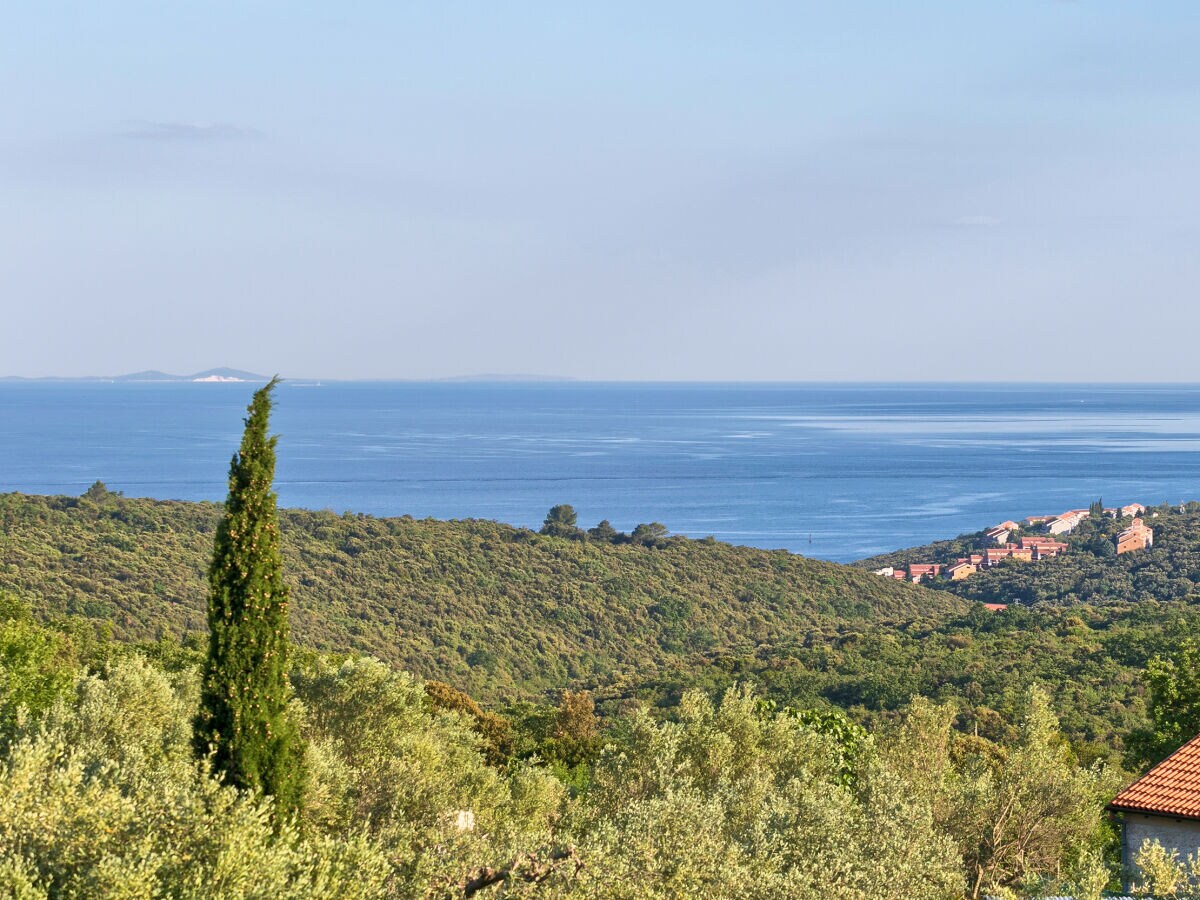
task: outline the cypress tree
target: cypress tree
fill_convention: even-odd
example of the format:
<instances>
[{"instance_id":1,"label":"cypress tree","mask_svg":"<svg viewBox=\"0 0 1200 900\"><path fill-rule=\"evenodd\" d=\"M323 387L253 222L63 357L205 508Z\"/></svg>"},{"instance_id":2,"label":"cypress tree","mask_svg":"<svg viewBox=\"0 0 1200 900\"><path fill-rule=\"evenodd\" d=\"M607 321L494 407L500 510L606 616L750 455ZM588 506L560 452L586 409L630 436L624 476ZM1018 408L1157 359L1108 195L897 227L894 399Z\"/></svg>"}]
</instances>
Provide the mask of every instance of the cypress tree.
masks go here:
<instances>
[{"instance_id":1,"label":"cypress tree","mask_svg":"<svg viewBox=\"0 0 1200 900\"><path fill-rule=\"evenodd\" d=\"M291 694L287 674L289 638L288 591L283 579L276 497L272 489L277 437L267 435L275 379L252 396L240 450L233 456L229 477L229 492L222 519L217 529L209 574L208 616L210 640L195 731L196 752L202 757L211 757L214 770L224 775L226 783L272 796L281 818L298 809L304 781L303 746L297 726L287 709Z\"/></svg>"}]
</instances>

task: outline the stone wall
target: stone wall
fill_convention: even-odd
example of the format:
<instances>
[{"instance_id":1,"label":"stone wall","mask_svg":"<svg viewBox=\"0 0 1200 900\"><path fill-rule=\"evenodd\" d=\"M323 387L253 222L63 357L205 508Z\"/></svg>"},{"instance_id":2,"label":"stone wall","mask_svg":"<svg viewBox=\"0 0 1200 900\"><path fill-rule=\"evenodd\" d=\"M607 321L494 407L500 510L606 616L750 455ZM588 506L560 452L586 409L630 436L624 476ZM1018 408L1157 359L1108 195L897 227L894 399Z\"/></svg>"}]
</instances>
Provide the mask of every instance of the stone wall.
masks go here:
<instances>
[{"instance_id":1,"label":"stone wall","mask_svg":"<svg viewBox=\"0 0 1200 900\"><path fill-rule=\"evenodd\" d=\"M1177 850L1182 860L1190 854L1200 855L1200 821L1163 816L1152 816L1127 812L1123 814L1122 839L1122 859L1126 873L1124 880L1127 886L1132 872L1132 861L1144 842L1157 840L1164 848Z\"/></svg>"}]
</instances>

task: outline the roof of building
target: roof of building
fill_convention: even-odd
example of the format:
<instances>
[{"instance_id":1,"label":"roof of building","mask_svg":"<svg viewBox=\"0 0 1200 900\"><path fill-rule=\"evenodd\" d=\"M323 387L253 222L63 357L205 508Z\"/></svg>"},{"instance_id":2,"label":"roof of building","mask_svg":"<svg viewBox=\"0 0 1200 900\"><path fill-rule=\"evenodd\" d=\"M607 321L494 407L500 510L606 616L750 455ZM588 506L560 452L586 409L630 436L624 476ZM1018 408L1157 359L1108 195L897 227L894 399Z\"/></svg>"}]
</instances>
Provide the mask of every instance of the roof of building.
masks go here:
<instances>
[{"instance_id":1,"label":"roof of building","mask_svg":"<svg viewBox=\"0 0 1200 900\"><path fill-rule=\"evenodd\" d=\"M1188 742L1116 796L1109 805L1109 809L1179 817L1200 819L1200 735Z\"/></svg>"},{"instance_id":2,"label":"roof of building","mask_svg":"<svg viewBox=\"0 0 1200 900\"><path fill-rule=\"evenodd\" d=\"M983 606L987 609L991 611L1002 611L1007 609L1007 604L995 603L984 603Z\"/></svg>"},{"instance_id":3,"label":"roof of building","mask_svg":"<svg viewBox=\"0 0 1200 900\"><path fill-rule=\"evenodd\" d=\"M1123 540L1128 537L1139 537L1152 535L1152 529L1144 524L1140 519L1135 519L1132 525L1128 528L1121 531L1117 536L1118 541Z\"/></svg>"}]
</instances>

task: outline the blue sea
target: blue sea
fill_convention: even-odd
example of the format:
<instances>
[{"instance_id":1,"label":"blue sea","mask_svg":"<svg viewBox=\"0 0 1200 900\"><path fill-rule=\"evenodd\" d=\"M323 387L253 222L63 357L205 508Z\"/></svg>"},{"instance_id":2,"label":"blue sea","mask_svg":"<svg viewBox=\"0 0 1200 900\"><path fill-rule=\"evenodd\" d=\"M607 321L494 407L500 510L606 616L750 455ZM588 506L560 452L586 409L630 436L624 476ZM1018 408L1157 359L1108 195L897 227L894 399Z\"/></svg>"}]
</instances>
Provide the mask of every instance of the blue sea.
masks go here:
<instances>
[{"instance_id":1,"label":"blue sea","mask_svg":"<svg viewBox=\"0 0 1200 900\"><path fill-rule=\"evenodd\" d=\"M396 516L493 519L537 528L551 504L571 503L585 528L605 518L624 531L641 522L661 521L673 532L845 561L978 529L1005 519L1082 507L1101 496L1108 506L1200 498L1200 387L1187 385L635 384L329 383L285 382L278 391L273 427L279 434L277 488L282 505ZM97 479L129 496L220 500L253 384L0 383L0 491L78 495Z\"/></svg>"}]
</instances>

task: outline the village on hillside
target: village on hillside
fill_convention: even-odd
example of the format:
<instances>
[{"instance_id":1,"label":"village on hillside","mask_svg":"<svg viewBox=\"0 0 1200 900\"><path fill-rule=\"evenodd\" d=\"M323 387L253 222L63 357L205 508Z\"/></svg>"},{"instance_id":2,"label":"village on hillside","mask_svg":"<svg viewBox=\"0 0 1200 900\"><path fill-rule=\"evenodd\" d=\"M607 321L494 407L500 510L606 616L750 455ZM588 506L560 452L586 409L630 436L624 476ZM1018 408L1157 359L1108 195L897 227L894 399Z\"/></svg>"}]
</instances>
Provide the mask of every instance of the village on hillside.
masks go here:
<instances>
[{"instance_id":1,"label":"village on hillside","mask_svg":"<svg viewBox=\"0 0 1200 900\"><path fill-rule=\"evenodd\" d=\"M1072 509L1058 515L1037 515L1026 517L1023 522L1005 521L986 530L983 535L987 545L978 552L959 558L952 564L930 563L910 563L905 565L884 567L873 571L877 575L916 583L941 578L957 581L968 578L980 570L995 566L1007 560L1030 562L1053 558L1067 552L1071 545L1055 538L1069 534L1093 513L1088 509ZM1153 529L1140 518L1146 511L1145 505L1135 503L1117 508L1103 508L1104 515L1117 519L1132 518L1131 524L1115 536L1116 554L1122 554L1147 548L1153 545ZM1035 535L1021 534L1014 542L1010 540L1015 532L1023 532L1036 528L1040 533Z\"/></svg>"}]
</instances>

